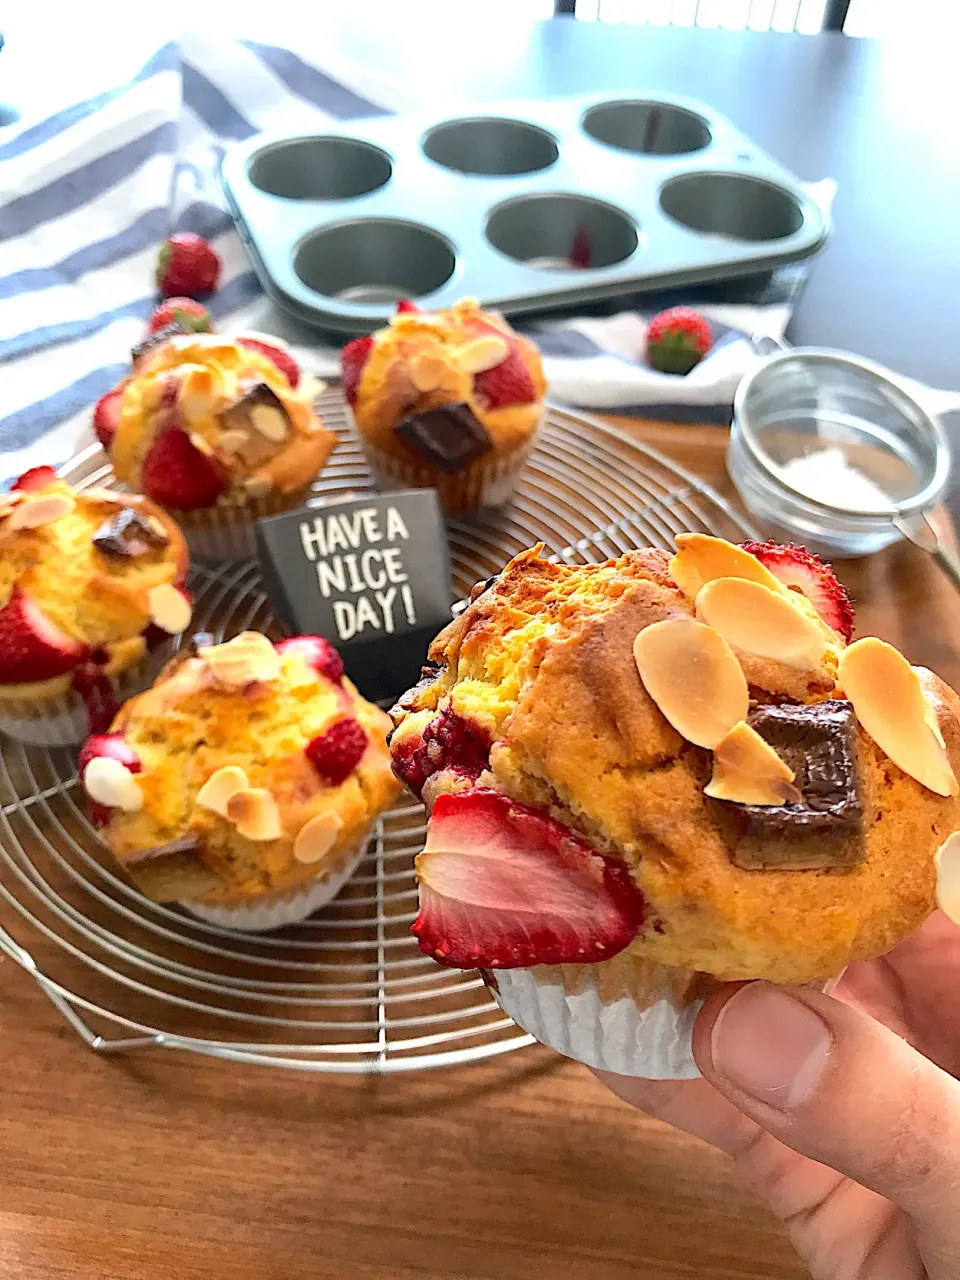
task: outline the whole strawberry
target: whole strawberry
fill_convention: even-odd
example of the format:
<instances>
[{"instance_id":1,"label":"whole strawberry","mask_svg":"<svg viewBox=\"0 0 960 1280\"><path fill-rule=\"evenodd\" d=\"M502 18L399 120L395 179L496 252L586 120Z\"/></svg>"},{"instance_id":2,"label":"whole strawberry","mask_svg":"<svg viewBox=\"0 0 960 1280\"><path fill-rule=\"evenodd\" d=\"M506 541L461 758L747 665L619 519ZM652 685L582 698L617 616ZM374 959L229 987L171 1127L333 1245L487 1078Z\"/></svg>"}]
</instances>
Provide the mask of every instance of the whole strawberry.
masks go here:
<instances>
[{"instance_id":1,"label":"whole strawberry","mask_svg":"<svg viewBox=\"0 0 960 1280\"><path fill-rule=\"evenodd\" d=\"M648 327L646 337L646 358L649 366L660 372L679 375L688 374L700 361L713 345L713 336L709 325L705 318L692 308L680 306L662 311L653 317Z\"/></svg>"},{"instance_id":2,"label":"whole strawberry","mask_svg":"<svg viewBox=\"0 0 960 1280\"><path fill-rule=\"evenodd\" d=\"M151 316L148 325L148 332L153 333L165 328L170 324L177 323L188 333L203 333L212 332L213 328L212 320L209 310L201 303L187 297L172 297L160 305Z\"/></svg>"},{"instance_id":3,"label":"whole strawberry","mask_svg":"<svg viewBox=\"0 0 960 1280\"><path fill-rule=\"evenodd\" d=\"M207 241L194 233L179 233L168 238L160 250L156 277L160 294L166 298L183 296L193 298L211 293L217 287L221 266L219 257Z\"/></svg>"}]
</instances>

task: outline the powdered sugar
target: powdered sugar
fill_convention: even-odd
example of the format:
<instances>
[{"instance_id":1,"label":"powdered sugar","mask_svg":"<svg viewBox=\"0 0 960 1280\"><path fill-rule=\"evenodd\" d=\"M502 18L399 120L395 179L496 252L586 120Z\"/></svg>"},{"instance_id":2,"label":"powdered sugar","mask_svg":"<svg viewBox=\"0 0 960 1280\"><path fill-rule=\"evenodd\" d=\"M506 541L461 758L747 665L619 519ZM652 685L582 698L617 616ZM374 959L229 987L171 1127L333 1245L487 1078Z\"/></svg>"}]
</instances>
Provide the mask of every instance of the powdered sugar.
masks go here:
<instances>
[{"instance_id":1,"label":"powdered sugar","mask_svg":"<svg viewBox=\"0 0 960 1280\"><path fill-rule=\"evenodd\" d=\"M840 447L832 447L814 451L792 459L777 470L780 478L805 496L825 504L856 511L891 512L896 509L888 494L864 473L850 464Z\"/></svg>"}]
</instances>

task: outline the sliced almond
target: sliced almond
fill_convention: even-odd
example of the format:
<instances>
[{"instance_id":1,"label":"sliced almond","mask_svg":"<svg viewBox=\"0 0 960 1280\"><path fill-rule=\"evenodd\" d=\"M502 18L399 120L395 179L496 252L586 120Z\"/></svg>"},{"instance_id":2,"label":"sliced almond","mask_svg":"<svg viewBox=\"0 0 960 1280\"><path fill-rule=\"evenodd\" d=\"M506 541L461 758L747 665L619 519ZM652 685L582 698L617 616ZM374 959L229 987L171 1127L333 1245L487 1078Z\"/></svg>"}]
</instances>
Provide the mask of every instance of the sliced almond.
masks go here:
<instances>
[{"instance_id":1,"label":"sliced almond","mask_svg":"<svg viewBox=\"0 0 960 1280\"><path fill-rule=\"evenodd\" d=\"M100 486L94 486L81 491L79 496L85 500L89 500L117 508L128 506L130 502L129 496Z\"/></svg>"},{"instance_id":2,"label":"sliced almond","mask_svg":"<svg viewBox=\"0 0 960 1280\"><path fill-rule=\"evenodd\" d=\"M22 491L12 491L0 495L0 518L3 518L11 512L13 508L23 501L24 495Z\"/></svg>"},{"instance_id":3,"label":"sliced almond","mask_svg":"<svg viewBox=\"0 0 960 1280\"><path fill-rule=\"evenodd\" d=\"M276 802L270 792L261 788L247 788L234 793L227 802L226 816L241 836L256 842L263 842L278 839L282 834L279 812Z\"/></svg>"},{"instance_id":4,"label":"sliced almond","mask_svg":"<svg viewBox=\"0 0 960 1280\"><path fill-rule=\"evenodd\" d=\"M52 494L33 498L28 498L17 505L10 516L8 528L12 530L37 528L46 526L60 519L71 512L75 506L75 501L71 496L65 495Z\"/></svg>"},{"instance_id":5,"label":"sliced almond","mask_svg":"<svg viewBox=\"0 0 960 1280\"><path fill-rule=\"evenodd\" d=\"M189 626L192 616L191 606L184 594L170 583L164 583L151 588L148 593L148 605L151 621L168 634L175 635L181 633Z\"/></svg>"},{"instance_id":6,"label":"sliced almond","mask_svg":"<svg viewBox=\"0 0 960 1280\"><path fill-rule=\"evenodd\" d=\"M467 373L474 374L486 371L502 364L509 356L509 347L505 339L494 334L489 334L477 338L456 349L453 353L454 358L461 369Z\"/></svg>"},{"instance_id":7,"label":"sliced almond","mask_svg":"<svg viewBox=\"0 0 960 1280\"><path fill-rule=\"evenodd\" d=\"M252 498L260 498L264 497L271 492L274 486L269 477L258 474L248 478L244 482L244 488L248 496Z\"/></svg>"},{"instance_id":8,"label":"sliced almond","mask_svg":"<svg viewBox=\"0 0 960 1280\"><path fill-rule=\"evenodd\" d=\"M202 436L198 433L189 433L189 438L190 442L196 450L205 456L209 457L213 456L214 452L213 448L209 442Z\"/></svg>"},{"instance_id":9,"label":"sliced almond","mask_svg":"<svg viewBox=\"0 0 960 1280\"><path fill-rule=\"evenodd\" d=\"M960 832L954 832L940 847L935 855L936 875L936 900L939 908L954 924L960 924Z\"/></svg>"},{"instance_id":10,"label":"sliced almond","mask_svg":"<svg viewBox=\"0 0 960 1280\"><path fill-rule=\"evenodd\" d=\"M244 769L235 765L228 765L220 768L211 775L201 788L196 797L197 804L214 812L226 818L229 800L238 792L249 789L249 781Z\"/></svg>"},{"instance_id":11,"label":"sliced almond","mask_svg":"<svg viewBox=\"0 0 960 1280\"><path fill-rule=\"evenodd\" d=\"M802 795L793 784L795 775L770 746L750 725L741 721L714 747L713 774L704 794L715 799L755 805L777 805L802 801Z\"/></svg>"},{"instance_id":12,"label":"sliced almond","mask_svg":"<svg viewBox=\"0 0 960 1280\"><path fill-rule=\"evenodd\" d=\"M143 808L143 796L142 791L133 774L118 760L104 756L93 757L85 768L82 781L88 796L97 803L112 808L117 808L127 812L137 812Z\"/></svg>"},{"instance_id":13,"label":"sliced almond","mask_svg":"<svg viewBox=\"0 0 960 1280\"><path fill-rule=\"evenodd\" d=\"M216 397L220 389L221 379L211 367L203 365L193 365L188 368L183 376L179 387L177 401L178 408L189 418L202 418L212 413Z\"/></svg>"},{"instance_id":14,"label":"sliced almond","mask_svg":"<svg viewBox=\"0 0 960 1280\"><path fill-rule=\"evenodd\" d=\"M881 750L901 769L930 790L942 796L957 795L960 788L944 747L930 724L931 704L924 691L919 675L896 649L875 637L865 637L841 652L838 667L838 680L853 706L857 720Z\"/></svg>"},{"instance_id":15,"label":"sliced almond","mask_svg":"<svg viewBox=\"0 0 960 1280\"><path fill-rule=\"evenodd\" d=\"M431 392L441 385L447 373L447 365L439 356L423 353L413 357L409 363L408 370L411 381L415 389L424 394Z\"/></svg>"},{"instance_id":16,"label":"sliced almond","mask_svg":"<svg viewBox=\"0 0 960 1280\"><path fill-rule=\"evenodd\" d=\"M665 620L644 628L636 637L633 647L634 658L644 687L664 716L682 737L696 745L712 749L747 715L749 702L747 683L739 663L726 640L710 627L686 617Z\"/></svg>"},{"instance_id":17,"label":"sliced almond","mask_svg":"<svg viewBox=\"0 0 960 1280\"><path fill-rule=\"evenodd\" d=\"M283 412L270 406L261 404L256 404L251 407L249 416L251 423L257 432L272 443L281 443L287 438L288 432L287 420Z\"/></svg>"},{"instance_id":18,"label":"sliced almond","mask_svg":"<svg viewBox=\"0 0 960 1280\"><path fill-rule=\"evenodd\" d=\"M312 404L327 388L328 384L313 375L303 374L295 392L305 401Z\"/></svg>"},{"instance_id":19,"label":"sliced almond","mask_svg":"<svg viewBox=\"0 0 960 1280\"><path fill-rule=\"evenodd\" d=\"M293 846L293 854L296 861L306 864L312 864L321 860L337 842L344 825L340 817L335 813L327 811L316 815L307 821L298 833Z\"/></svg>"},{"instance_id":20,"label":"sliced almond","mask_svg":"<svg viewBox=\"0 0 960 1280\"><path fill-rule=\"evenodd\" d=\"M718 578L740 578L755 582L777 593L784 593L785 589L778 579L763 566L757 558L741 548L723 539L696 533L679 534L676 539L679 550L670 563L670 573L678 587L691 599L695 599L705 583Z\"/></svg>"},{"instance_id":21,"label":"sliced almond","mask_svg":"<svg viewBox=\"0 0 960 1280\"><path fill-rule=\"evenodd\" d=\"M809 670L818 667L824 656L825 638L822 628L804 613L800 612L783 593L773 591L757 582L737 577L712 579L701 588L696 597L697 618L718 632L736 649L761 657L772 659L799 670Z\"/></svg>"},{"instance_id":22,"label":"sliced almond","mask_svg":"<svg viewBox=\"0 0 960 1280\"><path fill-rule=\"evenodd\" d=\"M158 538L169 539L169 529L160 518L154 515L146 515L144 518L147 525Z\"/></svg>"},{"instance_id":23,"label":"sliced almond","mask_svg":"<svg viewBox=\"0 0 960 1280\"><path fill-rule=\"evenodd\" d=\"M220 435L218 442L219 449L223 454L231 455L241 452L251 439L246 431L234 428L223 431Z\"/></svg>"},{"instance_id":24,"label":"sliced almond","mask_svg":"<svg viewBox=\"0 0 960 1280\"><path fill-rule=\"evenodd\" d=\"M200 656L208 665L219 682L230 687L241 687L256 681L273 681L281 672L281 658L267 637L255 632L245 632L227 643L203 648Z\"/></svg>"}]
</instances>

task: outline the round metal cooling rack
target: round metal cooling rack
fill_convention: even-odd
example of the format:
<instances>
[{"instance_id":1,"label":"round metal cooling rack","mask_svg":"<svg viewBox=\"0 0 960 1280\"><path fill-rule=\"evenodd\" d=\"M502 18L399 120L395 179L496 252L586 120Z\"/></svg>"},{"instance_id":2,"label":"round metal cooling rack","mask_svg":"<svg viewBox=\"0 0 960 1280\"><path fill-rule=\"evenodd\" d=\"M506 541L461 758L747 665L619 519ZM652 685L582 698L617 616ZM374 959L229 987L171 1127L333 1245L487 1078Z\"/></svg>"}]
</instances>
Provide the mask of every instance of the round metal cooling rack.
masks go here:
<instances>
[{"instance_id":1,"label":"round metal cooling rack","mask_svg":"<svg viewBox=\"0 0 960 1280\"><path fill-rule=\"evenodd\" d=\"M87 816L78 791L74 752L33 748L3 740L0 760L0 950L27 971L88 1045L101 1053L162 1046L247 1062L319 1072L384 1073L468 1063L524 1047L533 1041L502 1014L476 973L444 969L420 953L410 931L418 899L412 863L424 840L424 812L414 801L401 802L380 820L360 869L336 901L308 921L265 936L205 924L172 907L150 903L119 877ZM550 554L567 563L598 562L637 546L671 547L677 532L697 530L740 539L753 532L716 493L663 457L592 419L551 408L513 504L502 511L449 525L456 598L494 573L515 553L542 539ZM253 560L219 570L197 567L191 572L195 627L226 637L248 628L278 633ZM318 407L341 441L315 488L314 503L372 491L370 479L338 390L323 394ZM95 446L78 457L63 472L75 486L113 483L103 453Z\"/></svg>"}]
</instances>

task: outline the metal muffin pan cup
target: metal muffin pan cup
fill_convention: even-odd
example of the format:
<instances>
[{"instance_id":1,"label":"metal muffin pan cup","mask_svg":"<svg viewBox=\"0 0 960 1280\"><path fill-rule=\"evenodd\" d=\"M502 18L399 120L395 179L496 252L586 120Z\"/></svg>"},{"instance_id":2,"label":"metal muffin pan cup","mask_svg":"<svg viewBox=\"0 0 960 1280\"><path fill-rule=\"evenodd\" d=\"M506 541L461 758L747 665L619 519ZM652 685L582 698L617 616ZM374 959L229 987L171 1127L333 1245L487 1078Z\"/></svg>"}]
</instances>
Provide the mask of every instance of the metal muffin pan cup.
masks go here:
<instances>
[{"instance_id":1,"label":"metal muffin pan cup","mask_svg":"<svg viewBox=\"0 0 960 1280\"><path fill-rule=\"evenodd\" d=\"M828 232L825 216L798 180L713 109L686 98L594 95L538 102L486 104L475 115L385 117L346 123L323 135L259 135L229 150L221 168L227 199L267 293L307 324L344 333L366 333L383 325L401 297L413 298L426 308L445 308L464 295L509 315L560 309L654 289L764 273L813 254Z\"/></svg>"}]
</instances>

